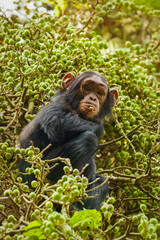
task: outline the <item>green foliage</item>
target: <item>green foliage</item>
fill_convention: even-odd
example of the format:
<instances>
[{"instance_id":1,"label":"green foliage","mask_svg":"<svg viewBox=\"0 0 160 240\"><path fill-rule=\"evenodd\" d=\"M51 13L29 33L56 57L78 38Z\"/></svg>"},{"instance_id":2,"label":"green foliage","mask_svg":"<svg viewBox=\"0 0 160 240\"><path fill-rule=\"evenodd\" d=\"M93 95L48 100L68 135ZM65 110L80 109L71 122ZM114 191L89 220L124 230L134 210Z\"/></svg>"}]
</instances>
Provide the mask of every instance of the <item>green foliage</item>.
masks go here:
<instances>
[{"instance_id":1,"label":"green foliage","mask_svg":"<svg viewBox=\"0 0 160 240\"><path fill-rule=\"evenodd\" d=\"M82 229L93 229L98 227L101 226L102 217L100 213L96 210L83 210L81 211L80 211L74 214L72 218L70 219L70 223L73 228L82 227Z\"/></svg>"},{"instance_id":2,"label":"green foliage","mask_svg":"<svg viewBox=\"0 0 160 240\"><path fill-rule=\"evenodd\" d=\"M24 21L12 17L9 20L3 12L0 17L0 58L1 62L0 81L0 200L0 239L26 240L41 239L131 239L136 240L143 239L147 240L160 238L160 156L159 134L160 104L160 83L159 79L160 69L160 61L159 57L160 43L159 39L160 23L158 7L158 2L154 10L147 5L135 4L135 1L103 0L91 1L64 1L50 6L55 11L55 15L51 12L40 14L36 10ZM42 161L43 152L33 146L27 149L20 149L17 144L20 131L26 124L32 120L41 107L49 102L61 85L61 80L65 73L70 71L77 75L89 69L100 72L107 80L110 87L119 90L119 101L113 110L114 118L110 120L106 119L104 126L104 135L100 142L99 149L96 156L96 160L99 172L107 177L112 190L99 212L95 210L85 210L78 212L69 210L70 205L87 197L87 189L88 180L76 169L72 169L69 159L55 159L65 163L64 170L65 174L54 186L45 181L49 171L48 160ZM18 173L17 166L18 161L24 157L32 166L26 169L26 174L34 174L36 179L32 183L33 191L24 183ZM26 4L25 9L27 15L30 11ZM38 1L33 2L39 10ZM57 204L61 206L61 210L57 211ZM20 4L19 9L24 6Z\"/></svg>"},{"instance_id":3,"label":"green foliage","mask_svg":"<svg viewBox=\"0 0 160 240\"><path fill-rule=\"evenodd\" d=\"M157 0L139 0L141 1L134 0L136 4L145 5L147 5L152 8L159 9L160 11L160 2Z\"/></svg>"},{"instance_id":4,"label":"green foliage","mask_svg":"<svg viewBox=\"0 0 160 240\"><path fill-rule=\"evenodd\" d=\"M46 239L45 235L43 235L43 231L39 229L41 228L40 227L44 224L42 224L42 221L35 221L37 220L30 222L26 228L25 227L25 231L24 236L28 237L28 240L35 239L36 239L37 236L37 239Z\"/></svg>"}]
</instances>

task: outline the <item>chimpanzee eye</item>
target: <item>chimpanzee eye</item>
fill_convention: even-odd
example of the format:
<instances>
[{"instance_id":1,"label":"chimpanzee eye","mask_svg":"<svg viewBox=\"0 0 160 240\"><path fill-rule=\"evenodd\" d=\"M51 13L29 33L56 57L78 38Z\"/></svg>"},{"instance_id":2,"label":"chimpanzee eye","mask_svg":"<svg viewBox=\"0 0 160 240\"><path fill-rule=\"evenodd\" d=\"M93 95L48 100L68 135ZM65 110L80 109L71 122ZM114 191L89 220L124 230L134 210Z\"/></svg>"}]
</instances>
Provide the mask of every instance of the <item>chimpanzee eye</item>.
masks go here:
<instances>
[{"instance_id":1,"label":"chimpanzee eye","mask_svg":"<svg viewBox=\"0 0 160 240\"><path fill-rule=\"evenodd\" d=\"M100 96L104 96L105 92L104 94L104 91L97 91L97 94Z\"/></svg>"},{"instance_id":2,"label":"chimpanzee eye","mask_svg":"<svg viewBox=\"0 0 160 240\"><path fill-rule=\"evenodd\" d=\"M86 84L86 85L83 86L83 88L85 91L89 91L90 90L90 86Z\"/></svg>"}]
</instances>

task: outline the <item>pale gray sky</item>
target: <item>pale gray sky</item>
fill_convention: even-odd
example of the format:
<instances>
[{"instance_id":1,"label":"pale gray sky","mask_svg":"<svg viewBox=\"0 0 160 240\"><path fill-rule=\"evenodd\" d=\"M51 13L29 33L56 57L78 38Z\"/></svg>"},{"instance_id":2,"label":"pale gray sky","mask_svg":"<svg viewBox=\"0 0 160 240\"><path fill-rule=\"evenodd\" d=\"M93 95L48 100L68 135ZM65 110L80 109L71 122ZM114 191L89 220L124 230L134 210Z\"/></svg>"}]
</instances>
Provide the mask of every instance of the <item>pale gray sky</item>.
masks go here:
<instances>
[{"instance_id":1,"label":"pale gray sky","mask_svg":"<svg viewBox=\"0 0 160 240\"><path fill-rule=\"evenodd\" d=\"M3 10L10 9L14 9L14 5L13 2L15 1L11 0L0 0L0 8L5 9Z\"/></svg>"}]
</instances>

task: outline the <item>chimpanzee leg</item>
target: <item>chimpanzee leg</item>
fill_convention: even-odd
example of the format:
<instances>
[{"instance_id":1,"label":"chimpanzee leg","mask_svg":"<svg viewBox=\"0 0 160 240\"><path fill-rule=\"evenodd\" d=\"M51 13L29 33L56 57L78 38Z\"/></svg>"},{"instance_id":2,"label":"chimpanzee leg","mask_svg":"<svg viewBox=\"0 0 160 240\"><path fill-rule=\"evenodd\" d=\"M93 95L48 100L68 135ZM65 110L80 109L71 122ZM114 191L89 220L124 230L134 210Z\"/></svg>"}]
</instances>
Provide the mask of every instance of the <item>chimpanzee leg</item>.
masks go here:
<instances>
[{"instance_id":1,"label":"chimpanzee leg","mask_svg":"<svg viewBox=\"0 0 160 240\"><path fill-rule=\"evenodd\" d=\"M73 140L70 142L63 145L63 153L61 153L61 157L65 157L70 158L73 169L76 168L80 170L88 163L90 165L85 169L84 174L88 179L90 183L96 179L96 178L100 178L97 181L92 184L88 186L87 190L92 189L102 184L102 186L92 191L88 192L88 196L96 196L96 197L84 200L84 206L80 203L75 203L74 205L80 209L86 208L87 209L99 209L102 202L105 198L108 192L108 184L107 182L103 184L103 183L106 179L103 177L99 175L98 177L96 174L96 166L94 161L94 157L96 150L97 152L98 145L97 138L95 134L91 132L87 131L86 131L78 137Z\"/></svg>"},{"instance_id":2,"label":"chimpanzee leg","mask_svg":"<svg viewBox=\"0 0 160 240\"><path fill-rule=\"evenodd\" d=\"M95 134L89 131L87 131L85 132L70 142L69 142L63 146L63 152L61 155L62 157L66 157L70 159L73 169L77 168L78 169L81 171L83 167L87 164L89 164L89 166L85 169L84 174L89 180L93 178L95 178L96 170L96 166L94 160L94 156L98 148L98 143L97 138Z\"/></svg>"},{"instance_id":3,"label":"chimpanzee leg","mask_svg":"<svg viewBox=\"0 0 160 240\"><path fill-rule=\"evenodd\" d=\"M96 167L95 163L93 159L96 151L97 151L98 145L97 138L95 134L89 131L86 131L81 134L70 141L66 143L65 143L56 149L54 147L53 150L44 158L47 159L51 159L59 156L63 158L69 158L71 162L73 169L77 168L80 172L86 164L90 165L85 169L84 174L88 179L94 178L95 180L96 171ZM48 175L47 174L47 179L51 181L52 185L53 184L64 174L63 167L66 165L59 162L59 165L52 169Z\"/></svg>"},{"instance_id":4,"label":"chimpanzee leg","mask_svg":"<svg viewBox=\"0 0 160 240\"><path fill-rule=\"evenodd\" d=\"M51 151L47 154L44 153L43 159L53 159L59 156L65 158L70 158L73 169L76 168L80 170L81 171L84 166L88 163L89 165L85 170L84 175L90 180L91 178L95 179L96 170L96 166L94 160L93 160L95 152L96 152L98 147L97 136L93 133L89 131L86 131L73 139L70 141L61 145L48 149ZM65 165L64 163L58 162L59 165L52 169L48 175L47 174L47 179L53 184L55 184L64 174L63 168ZM20 173L21 172L25 173L25 169L26 167L30 167L30 164L24 160L21 160L19 164ZM28 175L22 175L23 181L24 182L28 181L28 184L30 188L31 186L31 181L35 179L34 174ZM54 162L53 165L55 164Z\"/></svg>"},{"instance_id":5,"label":"chimpanzee leg","mask_svg":"<svg viewBox=\"0 0 160 240\"><path fill-rule=\"evenodd\" d=\"M101 184L105 181L104 177L100 176L96 176L96 166L94 160L94 156L96 152L98 147L97 136L93 133L89 131L86 131L71 141L60 146L56 148L53 148L48 155L43 157L46 159L51 159L60 156L66 158L70 158L73 169L76 168L81 171L84 166L88 163L90 165L85 169L84 174L88 179L90 183L98 177L99 180L88 186L87 190L95 188ZM84 200L84 206L80 203L75 203L75 206L81 209L85 208L90 209L99 209L102 202L105 198L108 192L108 184L106 183L98 188L88 193L89 196L93 196L98 195L94 198ZM64 174L63 170L64 164L61 163L56 167L51 170L47 177L53 184L57 182L61 177ZM31 182L34 178L33 174L29 175L23 175L23 181L28 181L29 188L31 186ZM24 172L26 167L30 166L30 164L22 160L20 167L20 172Z\"/></svg>"},{"instance_id":6,"label":"chimpanzee leg","mask_svg":"<svg viewBox=\"0 0 160 240\"><path fill-rule=\"evenodd\" d=\"M82 208L89 209L95 209L99 210L102 202L105 200L106 196L109 192L108 182L107 184L106 179L106 178L102 176L98 175L95 177L99 178L99 180L92 184L88 186L87 190L90 190L96 187L98 187L98 188L92 191L88 192L88 196L90 197L93 196L93 198L85 198L87 199L83 200L83 204L79 202L74 203L73 205L80 210L84 209ZM101 185L102 183L102 186L100 187L97 186Z\"/></svg>"}]
</instances>

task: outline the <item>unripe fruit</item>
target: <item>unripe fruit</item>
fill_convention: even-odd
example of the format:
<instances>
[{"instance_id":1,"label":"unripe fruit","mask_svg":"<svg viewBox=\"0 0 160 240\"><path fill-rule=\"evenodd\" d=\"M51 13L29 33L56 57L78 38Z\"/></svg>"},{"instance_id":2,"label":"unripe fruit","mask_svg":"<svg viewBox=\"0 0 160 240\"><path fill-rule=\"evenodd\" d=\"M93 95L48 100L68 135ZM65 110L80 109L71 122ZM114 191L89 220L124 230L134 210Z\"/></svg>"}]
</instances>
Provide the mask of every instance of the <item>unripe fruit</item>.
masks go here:
<instances>
[{"instance_id":1,"label":"unripe fruit","mask_svg":"<svg viewBox=\"0 0 160 240\"><path fill-rule=\"evenodd\" d=\"M11 153L6 153L5 155L6 159L11 159L12 155Z\"/></svg>"},{"instance_id":2,"label":"unripe fruit","mask_svg":"<svg viewBox=\"0 0 160 240\"><path fill-rule=\"evenodd\" d=\"M24 185L23 188L24 191L27 191L29 189L28 185Z\"/></svg>"},{"instance_id":3,"label":"unripe fruit","mask_svg":"<svg viewBox=\"0 0 160 240\"><path fill-rule=\"evenodd\" d=\"M113 204L115 202L115 198L114 197L110 197L107 201L108 204Z\"/></svg>"},{"instance_id":4,"label":"unripe fruit","mask_svg":"<svg viewBox=\"0 0 160 240\"><path fill-rule=\"evenodd\" d=\"M124 225L125 221L124 217L123 219L122 217L120 220L119 218L119 223L121 226Z\"/></svg>"},{"instance_id":5,"label":"unripe fruit","mask_svg":"<svg viewBox=\"0 0 160 240\"><path fill-rule=\"evenodd\" d=\"M73 175L75 175L75 176L79 174L79 170L78 169L74 169L73 171Z\"/></svg>"},{"instance_id":6,"label":"unripe fruit","mask_svg":"<svg viewBox=\"0 0 160 240\"><path fill-rule=\"evenodd\" d=\"M4 211L4 205L0 204L0 212Z\"/></svg>"},{"instance_id":7,"label":"unripe fruit","mask_svg":"<svg viewBox=\"0 0 160 240\"><path fill-rule=\"evenodd\" d=\"M36 216L40 215L40 210L36 209L34 212L35 217Z\"/></svg>"},{"instance_id":8,"label":"unripe fruit","mask_svg":"<svg viewBox=\"0 0 160 240\"><path fill-rule=\"evenodd\" d=\"M65 204L68 200L68 196L64 195L62 198L62 200Z\"/></svg>"},{"instance_id":9,"label":"unripe fruit","mask_svg":"<svg viewBox=\"0 0 160 240\"><path fill-rule=\"evenodd\" d=\"M108 204L107 207L107 211L112 212L114 211L114 206L112 204Z\"/></svg>"},{"instance_id":10,"label":"unripe fruit","mask_svg":"<svg viewBox=\"0 0 160 240\"><path fill-rule=\"evenodd\" d=\"M53 203L51 201L47 201L45 204L45 207L48 208L53 208Z\"/></svg>"},{"instance_id":11,"label":"unripe fruit","mask_svg":"<svg viewBox=\"0 0 160 240\"><path fill-rule=\"evenodd\" d=\"M150 234L152 234L156 231L156 227L155 226L151 224L151 226L149 223L148 230Z\"/></svg>"},{"instance_id":12,"label":"unripe fruit","mask_svg":"<svg viewBox=\"0 0 160 240\"><path fill-rule=\"evenodd\" d=\"M86 185L88 184L88 178L84 177L82 179L82 183Z\"/></svg>"},{"instance_id":13,"label":"unripe fruit","mask_svg":"<svg viewBox=\"0 0 160 240\"><path fill-rule=\"evenodd\" d=\"M73 191L73 195L75 196L79 196L80 195L80 191L76 189Z\"/></svg>"},{"instance_id":14,"label":"unripe fruit","mask_svg":"<svg viewBox=\"0 0 160 240\"><path fill-rule=\"evenodd\" d=\"M141 204L140 207L141 210L144 211L148 208L147 207L145 204Z\"/></svg>"},{"instance_id":15,"label":"unripe fruit","mask_svg":"<svg viewBox=\"0 0 160 240\"><path fill-rule=\"evenodd\" d=\"M29 195L30 199L34 199L36 196L37 195L33 192L32 191Z\"/></svg>"},{"instance_id":16,"label":"unripe fruit","mask_svg":"<svg viewBox=\"0 0 160 240\"><path fill-rule=\"evenodd\" d=\"M125 43L125 47L130 48L132 45L133 44L129 41L128 41L126 42Z\"/></svg>"},{"instance_id":17,"label":"unripe fruit","mask_svg":"<svg viewBox=\"0 0 160 240\"><path fill-rule=\"evenodd\" d=\"M116 142L116 147L120 147L121 145L121 141L117 141L119 142Z\"/></svg>"},{"instance_id":18,"label":"unripe fruit","mask_svg":"<svg viewBox=\"0 0 160 240\"><path fill-rule=\"evenodd\" d=\"M55 240L59 238L58 234L54 232L51 234L53 240L54 238Z\"/></svg>"},{"instance_id":19,"label":"unripe fruit","mask_svg":"<svg viewBox=\"0 0 160 240\"><path fill-rule=\"evenodd\" d=\"M44 30L47 32L51 32L51 28L52 30L51 25L47 24L44 26Z\"/></svg>"},{"instance_id":20,"label":"unripe fruit","mask_svg":"<svg viewBox=\"0 0 160 240\"><path fill-rule=\"evenodd\" d=\"M35 169L34 172L35 177L36 176L40 176L41 173L39 169Z\"/></svg>"},{"instance_id":21,"label":"unripe fruit","mask_svg":"<svg viewBox=\"0 0 160 240\"><path fill-rule=\"evenodd\" d=\"M69 235L69 237L72 233L72 230L70 226L68 225L66 225L64 230L65 234Z\"/></svg>"},{"instance_id":22,"label":"unripe fruit","mask_svg":"<svg viewBox=\"0 0 160 240\"><path fill-rule=\"evenodd\" d=\"M132 137L133 140L136 141L138 140L138 135L134 134Z\"/></svg>"},{"instance_id":23,"label":"unripe fruit","mask_svg":"<svg viewBox=\"0 0 160 240\"><path fill-rule=\"evenodd\" d=\"M63 171L64 169L64 172L66 175L70 173L70 168L68 166L64 166Z\"/></svg>"},{"instance_id":24,"label":"unripe fruit","mask_svg":"<svg viewBox=\"0 0 160 240\"><path fill-rule=\"evenodd\" d=\"M34 189L35 188L38 186L38 182L35 180L34 179L31 183L31 185Z\"/></svg>"},{"instance_id":25,"label":"unripe fruit","mask_svg":"<svg viewBox=\"0 0 160 240\"><path fill-rule=\"evenodd\" d=\"M4 130L4 127L0 127L0 132L1 134Z\"/></svg>"},{"instance_id":26,"label":"unripe fruit","mask_svg":"<svg viewBox=\"0 0 160 240\"><path fill-rule=\"evenodd\" d=\"M61 194L57 192L55 192L55 194L54 192L52 196L53 200L59 201L60 199L61 201Z\"/></svg>"},{"instance_id":27,"label":"unripe fruit","mask_svg":"<svg viewBox=\"0 0 160 240\"><path fill-rule=\"evenodd\" d=\"M156 218L152 218L149 220L149 224L157 225L158 224L158 220Z\"/></svg>"},{"instance_id":28,"label":"unripe fruit","mask_svg":"<svg viewBox=\"0 0 160 240\"><path fill-rule=\"evenodd\" d=\"M19 196L20 195L20 191L18 189L14 189L16 190L13 190L13 196Z\"/></svg>"},{"instance_id":29,"label":"unripe fruit","mask_svg":"<svg viewBox=\"0 0 160 240\"><path fill-rule=\"evenodd\" d=\"M29 172L30 174L34 173L34 168L29 168Z\"/></svg>"},{"instance_id":30,"label":"unripe fruit","mask_svg":"<svg viewBox=\"0 0 160 240\"><path fill-rule=\"evenodd\" d=\"M56 190L57 192L61 194L63 191L63 187L58 187Z\"/></svg>"},{"instance_id":31,"label":"unripe fruit","mask_svg":"<svg viewBox=\"0 0 160 240\"><path fill-rule=\"evenodd\" d=\"M23 54L26 58L27 57L30 55L30 51L26 50L23 52Z\"/></svg>"},{"instance_id":32,"label":"unripe fruit","mask_svg":"<svg viewBox=\"0 0 160 240\"><path fill-rule=\"evenodd\" d=\"M11 222L15 222L16 220L14 216L15 215L9 215L8 217L8 221Z\"/></svg>"},{"instance_id":33,"label":"unripe fruit","mask_svg":"<svg viewBox=\"0 0 160 240\"><path fill-rule=\"evenodd\" d=\"M9 236L5 236L4 240L11 240L12 239L11 236L7 235Z\"/></svg>"}]
</instances>

